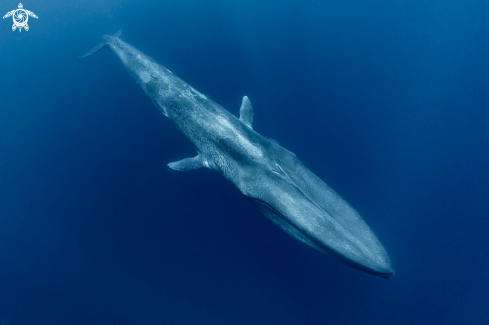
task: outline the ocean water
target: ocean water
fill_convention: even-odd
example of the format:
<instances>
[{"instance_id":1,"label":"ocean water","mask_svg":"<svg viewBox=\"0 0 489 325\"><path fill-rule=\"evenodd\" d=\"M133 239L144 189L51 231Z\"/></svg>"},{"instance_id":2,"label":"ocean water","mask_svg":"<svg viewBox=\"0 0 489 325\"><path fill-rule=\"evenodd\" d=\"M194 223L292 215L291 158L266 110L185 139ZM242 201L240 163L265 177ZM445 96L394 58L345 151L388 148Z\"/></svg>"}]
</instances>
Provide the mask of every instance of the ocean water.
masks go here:
<instances>
[{"instance_id":1,"label":"ocean water","mask_svg":"<svg viewBox=\"0 0 489 325\"><path fill-rule=\"evenodd\" d=\"M35 0L22 3L40 19L29 18L30 31L11 31L12 18L0 20L0 324L110 324L489 324L489 315L489 49L489 2L478 0L393 1L271 0L63 1ZM166 163L195 155L194 146L157 110L109 49L83 59L77 57L102 41L103 34L114 34L123 27L122 39L147 54L234 114L238 114L241 98L248 95L255 109L254 129L297 154L301 161L359 211L375 232L391 257L396 276L386 280L349 268L297 242L271 223L221 176L208 170L177 172L167 168ZM0 2L0 15L17 8L17 1Z\"/></svg>"}]
</instances>

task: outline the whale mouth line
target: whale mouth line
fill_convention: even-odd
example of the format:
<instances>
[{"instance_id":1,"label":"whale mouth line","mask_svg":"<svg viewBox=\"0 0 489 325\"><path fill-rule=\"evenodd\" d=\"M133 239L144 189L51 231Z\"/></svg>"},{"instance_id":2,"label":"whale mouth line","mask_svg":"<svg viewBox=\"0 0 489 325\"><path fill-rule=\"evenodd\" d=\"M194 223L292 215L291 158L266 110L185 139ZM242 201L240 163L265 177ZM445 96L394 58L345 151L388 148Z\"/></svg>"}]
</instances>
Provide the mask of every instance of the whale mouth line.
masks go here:
<instances>
[{"instance_id":1,"label":"whale mouth line","mask_svg":"<svg viewBox=\"0 0 489 325\"><path fill-rule=\"evenodd\" d=\"M299 228L275 208L266 202L262 200L254 198L251 198L251 199L260 203L264 205L271 210L285 222L309 240L319 249L324 253L334 258L343 261L341 262L346 262L338 256L332 252L330 254L330 249L329 249L323 244L314 238L311 237L308 233L303 230ZM336 256L332 256L332 254L334 255Z\"/></svg>"},{"instance_id":2,"label":"whale mouth line","mask_svg":"<svg viewBox=\"0 0 489 325\"><path fill-rule=\"evenodd\" d=\"M273 211L276 216L280 217L281 220L297 231L314 245L316 249L320 251L333 259L357 269L370 274L382 277L382 278L389 279L394 276L394 272L386 273L373 270L362 265L345 258L339 254L335 252L325 245L313 237L303 230L298 227L276 209L265 201L255 198L248 197L248 198L261 204L265 206L269 209Z\"/></svg>"}]
</instances>

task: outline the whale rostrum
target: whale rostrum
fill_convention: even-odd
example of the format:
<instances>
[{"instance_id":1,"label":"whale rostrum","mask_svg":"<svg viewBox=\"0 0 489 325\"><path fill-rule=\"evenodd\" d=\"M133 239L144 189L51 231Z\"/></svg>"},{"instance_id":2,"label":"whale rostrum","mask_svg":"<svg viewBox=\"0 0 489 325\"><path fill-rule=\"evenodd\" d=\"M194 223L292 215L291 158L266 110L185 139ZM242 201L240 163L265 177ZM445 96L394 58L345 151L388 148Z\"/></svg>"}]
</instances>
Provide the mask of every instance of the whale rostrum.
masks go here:
<instances>
[{"instance_id":1,"label":"whale rostrum","mask_svg":"<svg viewBox=\"0 0 489 325\"><path fill-rule=\"evenodd\" d=\"M104 41L81 57L88 56L104 48L110 48L119 58L129 73L157 107L196 147L198 156L167 164L171 169L184 171L205 168L213 170L224 176L231 183L260 211L291 236L332 258L359 270L385 278L391 278L394 274L390 259L386 251L372 230L356 211L332 189L302 164L295 154L282 147L276 142L261 135L252 129L254 111L248 97L243 97L239 119L206 96L196 90L137 49L121 40L120 31L114 36L104 35Z\"/></svg>"}]
</instances>

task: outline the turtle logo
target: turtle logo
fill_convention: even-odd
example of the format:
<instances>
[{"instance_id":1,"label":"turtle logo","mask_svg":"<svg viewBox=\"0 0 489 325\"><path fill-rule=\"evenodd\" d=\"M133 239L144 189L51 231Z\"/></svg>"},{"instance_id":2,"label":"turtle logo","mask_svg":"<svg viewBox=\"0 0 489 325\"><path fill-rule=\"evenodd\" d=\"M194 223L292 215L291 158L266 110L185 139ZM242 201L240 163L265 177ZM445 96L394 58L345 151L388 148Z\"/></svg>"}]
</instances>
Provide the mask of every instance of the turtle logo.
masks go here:
<instances>
[{"instance_id":1,"label":"turtle logo","mask_svg":"<svg viewBox=\"0 0 489 325\"><path fill-rule=\"evenodd\" d=\"M18 8L9 12L3 16L3 19L13 16L13 21L12 30L14 31L18 28L20 33L22 29L23 27L27 32L29 29L29 25L27 24L28 20L28 16L38 19L38 18L33 12L23 9L23 7L22 3L19 3Z\"/></svg>"}]
</instances>

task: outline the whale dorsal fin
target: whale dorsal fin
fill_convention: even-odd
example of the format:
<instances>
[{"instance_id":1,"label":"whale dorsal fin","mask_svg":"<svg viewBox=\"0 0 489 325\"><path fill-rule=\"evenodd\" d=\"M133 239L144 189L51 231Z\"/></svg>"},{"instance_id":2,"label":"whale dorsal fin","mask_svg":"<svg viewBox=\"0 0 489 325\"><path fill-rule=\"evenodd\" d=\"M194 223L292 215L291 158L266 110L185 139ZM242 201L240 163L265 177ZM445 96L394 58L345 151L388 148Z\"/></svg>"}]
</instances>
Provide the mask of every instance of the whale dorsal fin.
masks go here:
<instances>
[{"instance_id":1,"label":"whale dorsal fin","mask_svg":"<svg viewBox=\"0 0 489 325\"><path fill-rule=\"evenodd\" d=\"M182 171L192 170L204 168L208 166L207 162L199 155L195 156L197 157L183 159L179 161L170 163L167 165L171 168L175 170Z\"/></svg>"},{"instance_id":2,"label":"whale dorsal fin","mask_svg":"<svg viewBox=\"0 0 489 325\"><path fill-rule=\"evenodd\" d=\"M253 109L250 101L247 96L243 96L242 102L240 110L240 116L239 120L245 125L251 129L252 129L253 117Z\"/></svg>"}]
</instances>

